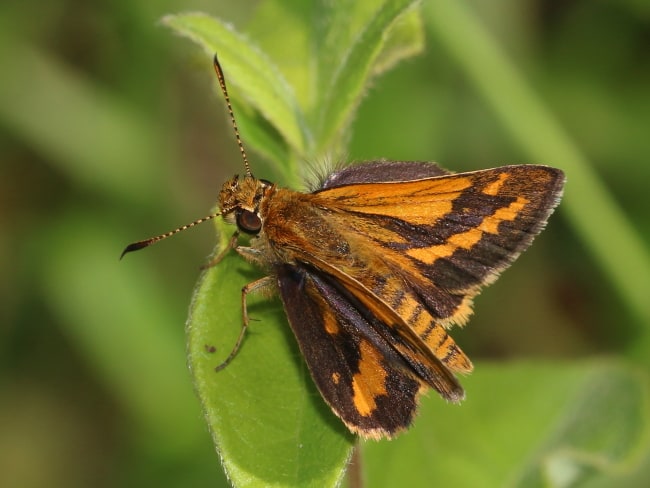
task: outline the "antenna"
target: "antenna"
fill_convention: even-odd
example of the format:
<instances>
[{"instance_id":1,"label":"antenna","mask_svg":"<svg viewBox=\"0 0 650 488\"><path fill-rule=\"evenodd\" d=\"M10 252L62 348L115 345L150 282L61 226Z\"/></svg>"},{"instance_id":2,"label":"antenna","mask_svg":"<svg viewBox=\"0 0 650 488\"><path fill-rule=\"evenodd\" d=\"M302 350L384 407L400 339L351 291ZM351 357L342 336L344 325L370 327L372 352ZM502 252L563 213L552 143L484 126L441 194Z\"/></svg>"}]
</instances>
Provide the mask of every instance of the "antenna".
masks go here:
<instances>
[{"instance_id":1,"label":"antenna","mask_svg":"<svg viewBox=\"0 0 650 488\"><path fill-rule=\"evenodd\" d=\"M220 87L223 93L236 138L237 144L240 150L243 160L247 177L252 177L252 174L245 150L242 143L227 89L224 75L216 54L215 54L213 63ZM163 234L147 239L129 244L120 255L121 260L125 254L142 249L185 230L212 219L223 214L223 210L207 216Z\"/></svg>"},{"instance_id":2,"label":"antenna","mask_svg":"<svg viewBox=\"0 0 650 488\"><path fill-rule=\"evenodd\" d=\"M140 241L129 244L121 254L120 259L122 259L125 254L142 249L174 235L180 232L190 228L221 215L223 212L218 212L199 219L193 222L184 225L166 233Z\"/></svg>"},{"instance_id":3,"label":"antenna","mask_svg":"<svg viewBox=\"0 0 650 488\"><path fill-rule=\"evenodd\" d=\"M237 143L244 162L246 174L248 177L252 177L252 173L250 167L237 125L226 85L225 78L216 53L215 54L213 60L214 68L223 94L234 131Z\"/></svg>"}]
</instances>

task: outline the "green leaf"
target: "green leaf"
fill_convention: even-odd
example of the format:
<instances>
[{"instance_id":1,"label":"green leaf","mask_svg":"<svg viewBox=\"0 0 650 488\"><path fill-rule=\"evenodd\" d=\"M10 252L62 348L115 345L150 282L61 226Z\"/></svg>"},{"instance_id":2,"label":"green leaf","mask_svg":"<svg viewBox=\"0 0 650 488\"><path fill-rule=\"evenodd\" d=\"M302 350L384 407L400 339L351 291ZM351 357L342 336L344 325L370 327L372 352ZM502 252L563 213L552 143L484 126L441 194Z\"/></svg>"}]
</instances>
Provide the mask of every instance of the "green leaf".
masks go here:
<instances>
[{"instance_id":1,"label":"green leaf","mask_svg":"<svg viewBox=\"0 0 650 488\"><path fill-rule=\"evenodd\" d=\"M262 276L233 251L225 259L202 275L194 295L188 326L190 364L208 423L227 474L235 486L335 486L342 477L355 439L322 400L309 375L279 301L251 295L247 301L251 322L244 341L236 357L225 369L217 373L214 368L229 355L236 342L242 325L241 288ZM336 5L325 2L306 7L299 3L290 3L291 13L280 2L263 2L254 30L277 33L277 18L289 19L282 31L285 49L294 55L283 55L276 44L268 43L273 55L264 54L250 41L219 20L199 14L185 14L165 17L166 24L197 42L209 53L217 51L228 82L244 95L245 107L235 106L244 139L255 133L255 142L266 146L262 151L277 158L283 151L271 138L282 137L292 154L282 165L281 172L295 180L297 172L290 165L316 146L327 146L323 140L311 142L316 117L308 118L311 125L305 126L304 108L298 106L297 98L315 114L327 113L328 135L342 132L344 125L349 123L369 79L418 48L418 23L412 17L395 24L413 2L395 1L358 4L354 2ZM328 43L316 43L323 51L311 47L320 34L313 26L322 24L312 8L321 13L327 11L334 21L326 24ZM223 248L232 228L218 222ZM310 89L327 86L331 90L327 96L309 94ZM382 50L387 53L381 63L373 63ZM286 80L296 83L297 99ZM299 81L310 80L306 89ZM342 96L332 101L339 89ZM296 58L306 61L296 65ZM399 26L390 34L392 25Z\"/></svg>"},{"instance_id":2,"label":"green leaf","mask_svg":"<svg viewBox=\"0 0 650 488\"><path fill-rule=\"evenodd\" d=\"M303 120L303 116L291 88L273 62L247 38L234 30L232 26L216 18L198 13L167 15L161 22L200 45L211 57L217 52L229 86L237 87L237 97L243 97L247 104L255 108L281 135L290 147L293 153L300 155L304 154L310 138Z\"/></svg>"},{"instance_id":3,"label":"green leaf","mask_svg":"<svg viewBox=\"0 0 650 488\"><path fill-rule=\"evenodd\" d=\"M166 16L163 20L165 24L198 43L210 54L217 52L229 84L237 87L237 93L231 94L236 101L240 96L269 122L269 127L253 123L255 115L238 108L237 113L243 136L257 150L281 166L278 172L291 179L296 179L296 161L317 160L344 153L345 136L359 104L372 78L394 66L398 61L421 51L424 37L420 17L413 7L417 2L410 0L396 0L364 2L281 2L269 0L261 4L250 30L265 48L264 53L247 37L234 31L232 27L219 19L196 13ZM283 138L288 147L288 152L278 145L277 134ZM283 25L281 36L277 33L276 25ZM329 22L317 21L324 18Z\"/></svg>"},{"instance_id":4,"label":"green leaf","mask_svg":"<svg viewBox=\"0 0 650 488\"><path fill-rule=\"evenodd\" d=\"M236 357L223 371L215 372L214 368L228 356L234 346L242 325L241 306L241 287L262 275L252 272L240 256L232 252L216 267L210 268L202 277L193 300L188 327L190 361L197 391L200 395L207 420L227 474L235 486L335 486L343 474L354 439L324 403L312 382L278 301L249 296L248 307L251 322L245 339ZM225 232L233 230L223 225Z\"/></svg>"},{"instance_id":5,"label":"green leaf","mask_svg":"<svg viewBox=\"0 0 650 488\"><path fill-rule=\"evenodd\" d=\"M293 89L300 104L312 125L316 124L324 106L323 100L329 97L333 80L345 64L352 49L357 49L369 59L367 65L350 66L351 70L369 78L388 69L404 58L418 53L424 48L424 31L418 10L404 11L409 7L397 6L398 15L393 16L391 26L381 31L377 31L381 38L370 39L369 26L375 20L379 12L385 12L392 4L381 1L370 1L360 2L349 0L335 2L305 2L301 0L267 0L260 3L255 16L247 30L264 48L266 53L275 61ZM356 91L353 97L360 98L365 90L365 85L354 86ZM269 29L269 25L283 25L281 36L275 29ZM377 49L381 49L381 53L372 60ZM328 19L315 23L313 19ZM400 5L414 4L407 2Z\"/></svg>"},{"instance_id":6,"label":"green leaf","mask_svg":"<svg viewBox=\"0 0 650 488\"><path fill-rule=\"evenodd\" d=\"M311 112L309 117L314 123L318 146L317 153L337 153L346 140L340 141L352 121L357 108L374 74L385 71L396 61L419 51L422 46L422 32L419 24L411 18L398 22L417 2L406 0L389 0L382 3L346 1L345 8L338 8L333 14L333 19L326 34L320 61L320 73L317 111ZM391 44L385 44L387 39L391 40Z\"/></svg>"},{"instance_id":7,"label":"green leaf","mask_svg":"<svg viewBox=\"0 0 650 488\"><path fill-rule=\"evenodd\" d=\"M439 486L467 487L484 486L543 487L561 488L578 485L583 482L634 470L650 444L650 420L648 380L620 363L595 360L581 363L561 364L514 363L510 364L478 364L474 373L463 381L468 397L460 406L443 403L437 398L424 398L421 415L413 429L391 443L367 443L363 445L364 463L367 469L368 486L428 486L434 479Z\"/></svg>"}]
</instances>

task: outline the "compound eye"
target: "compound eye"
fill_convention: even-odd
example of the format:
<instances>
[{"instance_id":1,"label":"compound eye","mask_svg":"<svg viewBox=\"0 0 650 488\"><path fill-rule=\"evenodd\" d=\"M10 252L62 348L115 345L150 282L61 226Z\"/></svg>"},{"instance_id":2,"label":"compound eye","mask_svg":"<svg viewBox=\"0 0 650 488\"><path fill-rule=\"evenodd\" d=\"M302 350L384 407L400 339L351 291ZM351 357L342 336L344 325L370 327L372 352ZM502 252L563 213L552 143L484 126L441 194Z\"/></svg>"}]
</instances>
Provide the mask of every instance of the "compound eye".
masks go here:
<instances>
[{"instance_id":1,"label":"compound eye","mask_svg":"<svg viewBox=\"0 0 650 488\"><path fill-rule=\"evenodd\" d=\"M236 220L237 225L240 230L246 233L251 234L256 234L260 231L262 224L261 220L257 214L253 212L246 210L242 210L237 213Z\"/></svg>"}]
</instances>

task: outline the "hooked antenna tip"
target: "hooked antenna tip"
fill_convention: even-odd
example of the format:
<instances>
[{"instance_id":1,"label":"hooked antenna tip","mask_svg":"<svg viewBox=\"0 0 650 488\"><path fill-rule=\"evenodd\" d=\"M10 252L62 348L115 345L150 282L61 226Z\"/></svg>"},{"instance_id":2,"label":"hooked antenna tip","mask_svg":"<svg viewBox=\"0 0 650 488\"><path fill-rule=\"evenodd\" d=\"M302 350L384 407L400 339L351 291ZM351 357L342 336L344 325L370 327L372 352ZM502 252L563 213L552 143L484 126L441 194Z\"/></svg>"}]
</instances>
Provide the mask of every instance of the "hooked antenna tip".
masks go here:
<instances>
[{"instance_id":1,"label":"hooked antenna tip","mask_svg":"<svg viewBox=\"0 0 650 488\"><path fill-rule=\"evenodd\" d=\"M120 256L120 260L128 253L139 250L151 244L151 240L149 239L147 240L141 241L129 244L123 251Z\"/></svg>"}]
</instances>

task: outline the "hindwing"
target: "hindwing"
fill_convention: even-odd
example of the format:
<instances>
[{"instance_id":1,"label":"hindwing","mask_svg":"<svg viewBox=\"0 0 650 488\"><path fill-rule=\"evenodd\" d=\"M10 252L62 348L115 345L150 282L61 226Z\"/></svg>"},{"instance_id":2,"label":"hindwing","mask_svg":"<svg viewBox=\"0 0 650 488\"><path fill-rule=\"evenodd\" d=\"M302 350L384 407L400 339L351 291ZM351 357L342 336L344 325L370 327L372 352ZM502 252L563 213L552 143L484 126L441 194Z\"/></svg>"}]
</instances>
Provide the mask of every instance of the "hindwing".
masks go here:
<instances>
[{"instance_id":1,"label":"hindwing","mask_svg":"<svg viewBox=\"0 0 650 488\"><path fill-rule=\"evenodd\" d=\"M410 347L397 335L392 335L384 323L377 318L377 314L355 299L332 277L308 266L281 265L277 270L278 286L289 321L311 374L321 394L331 408L353 432L370 438L390 437L409 426L415 413L420 392L429 387L423 378L428 376L447 397L459 400L463 395L461 387L451 373L435 357L432 364L412 352L403 352Z\"/></svg>"}]
</instances>

